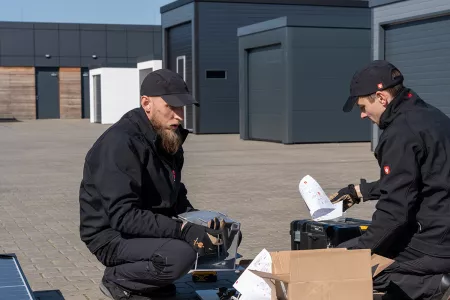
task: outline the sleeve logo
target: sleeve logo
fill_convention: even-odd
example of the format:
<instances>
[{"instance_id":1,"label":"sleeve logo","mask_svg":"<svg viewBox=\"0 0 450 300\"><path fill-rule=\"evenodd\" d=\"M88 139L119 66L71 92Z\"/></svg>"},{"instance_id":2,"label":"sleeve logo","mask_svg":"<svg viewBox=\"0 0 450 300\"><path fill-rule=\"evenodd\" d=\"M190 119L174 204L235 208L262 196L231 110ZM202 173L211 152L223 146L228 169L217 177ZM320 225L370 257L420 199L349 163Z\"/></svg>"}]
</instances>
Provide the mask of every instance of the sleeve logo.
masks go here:
<instances>
[{"instance_id":1,"label":"sleeve logo","mask_svg":"<svg viewBox=\"0 0 450 300\"><path fill-rule=\"evenodd\" d=\"M384 172L386 175L390 174L390 167L388 166L384 166L383 170L384 168Z\"/></svg>"}]
</instances>

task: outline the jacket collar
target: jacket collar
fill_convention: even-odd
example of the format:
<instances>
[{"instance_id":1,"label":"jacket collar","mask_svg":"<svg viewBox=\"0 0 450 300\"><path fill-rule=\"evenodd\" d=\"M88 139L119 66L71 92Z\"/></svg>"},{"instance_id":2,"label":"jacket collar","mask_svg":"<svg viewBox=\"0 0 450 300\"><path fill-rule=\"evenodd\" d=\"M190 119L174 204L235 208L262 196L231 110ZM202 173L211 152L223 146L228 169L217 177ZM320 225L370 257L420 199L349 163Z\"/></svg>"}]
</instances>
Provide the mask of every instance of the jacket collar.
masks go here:
<instances>
[{"instance_id":1,"label":"jacket collar","mask_svg":"<svg viewBox=\"0 0 450 300\"><path fill-rule=\"evenodd\" d=\"M157 135L155 130L153 126L147 116L144 109L140 107L135 110L136 119L136 122L140 130L144 135L147 140L154 146L158 146L160 142L160 137ZM180 125L177 130L178 130L181 136L182 142L183 145L189 133L189 131L185 129Z\"/></svg>"},{"instance_id":2,"label":"jacket collar","mask_svg":"<svg viewBox=\"0 0 450 300\"><path fill-rule=\"evenodd\" d=\"M382 114L380 118L379 128L383 130L387 128L397 116L401 114L401 109L406 102L407 101L413 101L416 99L416 95L412 91L411 89L407 88L403 88L393 100L387 105L386 110Z\"/></svg>"}]
</instances>

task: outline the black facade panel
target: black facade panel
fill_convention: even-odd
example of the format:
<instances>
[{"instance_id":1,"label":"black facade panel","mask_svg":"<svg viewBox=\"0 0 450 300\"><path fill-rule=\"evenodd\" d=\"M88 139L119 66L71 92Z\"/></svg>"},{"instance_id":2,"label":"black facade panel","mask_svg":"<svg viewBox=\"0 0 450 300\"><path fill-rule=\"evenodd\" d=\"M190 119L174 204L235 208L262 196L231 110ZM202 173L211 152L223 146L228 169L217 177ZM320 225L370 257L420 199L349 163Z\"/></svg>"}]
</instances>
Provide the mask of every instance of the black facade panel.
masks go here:
<instances>
[{"instance_id":1,"label":"black facade panel","mask_svg":"<svg viewBox=\"0 0 450 300\"><path fill-rule=\"evenodd\" d=\"M246 3L196 2L198 13L198 45L197 49L198 67L197 95L200 102L204 99L209 103L199 106L201 116L199 125L200 131L207 130L212 133L239 133L239 117L231 116L217 123L223 113L223 103L227 103L229 113L239 114L239 78L238 43L237 30L241 27L277 18L284 17L310 20L317 26L320 20L324 20L323 24L339 26L346 25L350 23L361 24L368 28L370 24L370 10L366 8L314 6L308 5L266 4ZM214 79L207 79L205 75L206 70L222 70L227 72L227 79L219 82ZM210 88L212 84L216 88ZM208 115L207 119L203 115Z\"/></svg>"},{"instance_id":2,"label":"black facade panel","mask_svg":"<svg viewBox=\"0 0 450 300\"><path fill-rule=\"evenodd\" d=\"M14 22L0 22L0 29L32 29L34 28L33 23Z\"/></svg>"},{"instance_id":3,"label":"black facade panel","mask_svg":"<svg viewBox=\"0 0 450 300\"><path fill-rule=\"evenodd\" d=\"M162 35L161 31L154 31L153 34L153 49L154 59L162 59Z\"/></svg>"},{"instance_id":4,"label":"black facade panel","mask_svg":"<svg viewBox=\"0 0 450 300\"><path fill-rule=\"evenodd\" d=\"M128 57L134 57L136 58L142 56L147 55L153 51L153 31L147 31L127 30L127 49Z\"/></svg>"},{"instance_id":5,"label":"black facade panel","mask_svg":"<svg viewBox=\"0 0 450 300\"><path fill-rule=\"evenodd\" d=\"M168 50L168 61L167 68L179 73L182 77L183 75L190 92L192 93L192 22L186 23L169 28L167 32ZM185 109L185 129L193 129L194 122L193 117L193 107L188 105Z\"/></svg>"},{"instance_id":6,"label":"black facade panel","mask_svg":"<svg viewBox=\"0 0 450 300\"><path fill-rule=\"evenodd\" d=\"M361 121L357 109L343 117L342 106L348 96L349 83L356 69L370 61L371 55L371 29L295 27L287 26L271 30L267 29L239 37L240 73L240 98L241 122L240 134L243 139L264 139L286 143L337 142L355 142L370 141L370 121ZM285 52L276 55L273 45L279 40ZM258 52L246 52L259 46ZM269 116L272 121L268 121Z\"/></svg>"},{"instance_id":7,"label":"black facade panel","mask_svg":"<svg viewBox=\"0 0 450 300\"><path fill-rule=\"evenodd\" d=\"M154 25L149 26L147 25L127 25L127 30L132 31L139 31L150 32L154 30L154 27L158 27Z\"/></svg>"},{"instance_id":8,"label":"black facade panel","mask_svg":"<svg viewBox=\"0 0 450 300\"><path fill-rule=\"evenodd\" d=\"M405 78L404 84L412 89L416 92L427 102L435 106L449 116L450 116L450 34L450 16L443 16L405 24L386 27L385 32L385 58L398 67L403 74Z\"/></svg>"},{"instance_id":9,"label":"black facade panel","mask_svg":"<svg viewBox=\"0 0 450 300\"><path fill-rule=\"evenodd\" d=\"M80 32L75 30L60 30L59 33L59 46L60 56L63 57L78 57L81 55L80 50Z\"/></svg>"},{"instance_id":10,"label":"black facade panel","mask_svg":"<svg viewBox=\"0 0 450 300\"><path fill-rule=\"evenodd\" d=\"M127 25L119 25L111 24L107 24L106 26L106 30L109 31L126 31L127 29Z\"/></svg>"},{"instance_id":11,"label":"black facade panel","mask_svg":"<svg viewBox=\"0 0 450 300\"><path fill-rule=\"evenodd\" d=\"M64 23L60 23L58 24L59 30L77 30L78 32L79 28L79 24Z\"/></svg>"},{"instance_id":12,"label":"black facade panel","mask_svg":"<svg viewBox=\"0 0 450 300\"><path fill-rule=\"evenodd\" d=\"M36 56L35 59L35 66L38 67L50 67L59 66L60 64L60 58L56 56L53 56L49 58L47 58L43 56Z\"/></svg>"},{"instance_id":13,"label":"black facade panel","mask_svg":"<svg viewBox=\"0 0 450 300\"><path fill-rule=\"evenodd\" d=\"M35 57L33 56L0 56L0 66L16 67L19 66L27 67L31 67L35 65Z\"/></svg>"},{"instance_id":14,"label":"black facade panel","mask_svg":"<svg viewBox=\"0 0 450 300\"><path fill-rule=\"evenodd\" d=\"M0 55L5 56L34 56L34 35L32 29L0 29Z\"/></svg>"},{"instance_id":15,"label":"black facade panel","mask_svg":"<svg viewBox=\"0 0 450 300\"><path fill-rule=\"evenodd\" d=\"M82 118L90 118L90 90L89 73L89 69L85 68L81 68L81 82L82 94L81 92L82 100Z\"/></svg>"},{"instance_id":16,"label":"black facade panel","mask_svg":"<svg viewBox=\"0 0 450 300\"><path fill-rule=\"evenodd\" d=\"M7 66L34 66L35 56L39 66L60 66L68 66L79 67L102 63L107 61L124 62L135 62L137 57L152 55L156 59L161 59L162 55L161 36L160 26L147 25L139 26L135 25L95 24L44 23L0 22L0 65ZM96 54L97 60L92 56ZM128 40L128 33L131 39ZM50 57L46 58L47 53Z\"/></svg>"},{"instance_id":17,"label":"black facade panel","mask_svg":"<svg viewBox=\"0 0 450 300\"><path fill-rule=\"evenodd\" d=\"M79 29L82 31L106 31L107 27L107 25L105 24L79 24Z\"/></svg>"},{"instance_id":18,"label":"black facade panel","mask_svg":"<svg viewBox=\"0 0 450 300\"><path fill-rule=\"evenodd\" d=\"M370 141L370 122L366 120L361 120L359 112L355 110L343 116L342 107L348 96L350 81L355 71L361 66L369 62L371 58L371 34L369 29L329 28L301 28L293 27L288 29L291 48L288 50L294 54L289 57L289 63L291 67L292 80L292 136L293 142L361 142ZM332 91L331 97L328 91Z\"/></svg>"},{"instance_id":19,"label":"black facade panel","mask_svg":"<svg viewBox=\"0 0 450 300\"><path fill-rule=\"evenodd\" d=\"M34 41L35 57L44 57L49 54L51 57L56 57L60 56L59 49L59 31L56 29L38 29L34 31Z\"/></svg>"},{"instance_id":20,"label":"black facade panel","mask_svg":"<svg viewBox=\"0 0 450 300\"><path fill-rule=\"evenodd\" d=\"M34 27L35 30L58 30L59 26L58 27L58 23L35 23L33 27Z\"/></svg>"},{"instance_id":21,"label":"black facade panel","mask_svg":"<svg viewBox=\"0 0 450 300\"><path fill-rule=\"evenodd\" d=\"M83 28L80 32L81 44L81 56L84 57L95 55L98 57L106 58L106 31L90 30L83 30Z\"/></svg>"},{"instance_id":22,"label":"black facade panel","mask_svg":"<svg viewBox=\"0 0 450 300\"><path fill-rule=\"evenodd\" d=\"M81 60L79 56L75 56L73 57L60 57L59 60L59 66L62 67L79 67L81 64Z\"/></svg>"},{"instance_id":23,"label":"black facade panel","mask_svg":"<svg viewBox=\"0 0 450 300\"><path fill-rule=\"evenodd\" d=\"M107 60L108 65L110 63L116 64L117 63L123 64L124 63L128 63L128 58L126 57L108 57Z\"/></svg>"},{"instance_id":24,"label":"black facade panel","mask_svg":"<svg viewBox=\"0 0 450 300\"><path fill-rule=\"evenodd\" d=\"M125 30L120 30L122 31L109 31L105 34L107 34L106 38L107 46L107 56L108 58L117 57L127 57L127 34Z\"/></svg>"},{"instance_id":25,"label":"black facade panel","mask_svg":"<svg viewBox=\"0 0 450 300\"><path fill-rule=\"evenodd\" d=\"M81 57L81 66L84 67L88 67L94 65L98 65L106 63L107 59L106 57L99 57L96 59L95 59L90 56L88 57Z\"/></svg>"},{"instance_id":26,"label":"black facade panel","mask_svg":"<svg viewBox=\"0 0 450 300\"><path fill-rule=\"evenodd\" d=\"M130 58L127 58L127 63L136 64L137 64L137 58L132 57L128 57Z\"/></svg>"}]
</instances>

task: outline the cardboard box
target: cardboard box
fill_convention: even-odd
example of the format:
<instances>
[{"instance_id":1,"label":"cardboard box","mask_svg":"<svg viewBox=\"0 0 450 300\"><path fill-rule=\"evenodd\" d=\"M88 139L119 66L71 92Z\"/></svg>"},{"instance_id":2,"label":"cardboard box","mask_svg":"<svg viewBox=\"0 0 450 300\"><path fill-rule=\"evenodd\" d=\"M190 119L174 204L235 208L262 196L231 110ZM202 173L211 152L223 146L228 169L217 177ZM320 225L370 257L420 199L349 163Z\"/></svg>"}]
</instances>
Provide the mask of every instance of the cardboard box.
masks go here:
<instances>
[{"instance_id":1,"label":"cardboard box","mask_svg":"<svg viewBox=\"0 0 450 300\"><path fill-rule=\"evenodd\" d=\"M283 251L270 253L272 260L272 273L267 273L251 270L255 274L264 279L271 288L271 300L292 300L297 299L320 300L330 299L337 300L373 300L373 287L372 278L378 274L392 263L392 260L376 255L371 256L370 250L350 250L339 248L331 248L329 249Z\"/></svg>"}]
</instances>

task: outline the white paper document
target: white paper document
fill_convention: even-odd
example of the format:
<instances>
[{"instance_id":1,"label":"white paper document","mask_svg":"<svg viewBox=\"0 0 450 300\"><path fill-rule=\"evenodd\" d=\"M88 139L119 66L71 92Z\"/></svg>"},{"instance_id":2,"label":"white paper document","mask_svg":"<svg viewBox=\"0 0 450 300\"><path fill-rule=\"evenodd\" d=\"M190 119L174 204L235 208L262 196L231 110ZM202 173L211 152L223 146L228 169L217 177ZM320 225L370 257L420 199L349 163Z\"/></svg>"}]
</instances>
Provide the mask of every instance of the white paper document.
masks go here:
<instances>
[{"instance_id":1,"label":"white paper document","mask_svg":"<svg viewBox=\"0 0 450 300\"><path fill-rule=\"evenodd\" d=\"M339 218L343 216L343 202L341 201L332 205L336 208L334 210L327 214L317 218L313 220L318 221L330 220Z\"/></svg>"},{"instance_id":2,"label":"white paper document","mask_svg":"<svg viewBox=\"0 0 450 300\"><path fill-rule=\"evenodd\" d=\"M311 217L316 221L327 220L338 218L342 216L343 211L342 207L343 203L339 202L336 204L332 204L328 197L316 180L309 175L303 177L299 183L299 191L305 202L310 212Z\"/></svg>"},{"instance_id":3,"label":"white paper document","mask_svg":"<svg viewBox=\"0 0 450 300\"><path fill-rule=\"evenodd\" d=\"M242 300L271 300L271 289L269 285L261 278L248 270L254 270L268 273L272 273L272 260L269 252L264 248L253 260L250 264L235 283L233 286L241 295L239 299Z\"/></svg>"}]
</instances>

